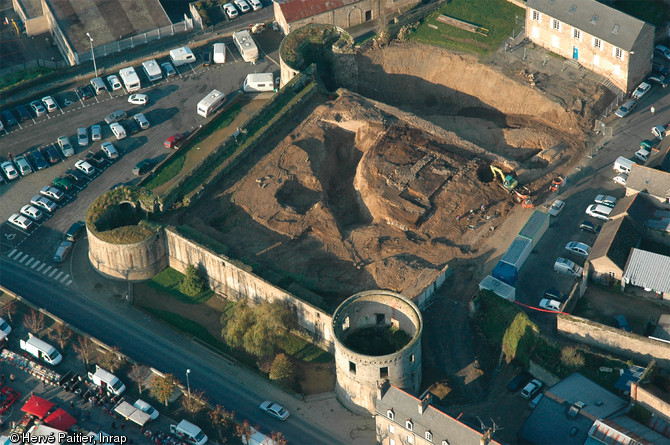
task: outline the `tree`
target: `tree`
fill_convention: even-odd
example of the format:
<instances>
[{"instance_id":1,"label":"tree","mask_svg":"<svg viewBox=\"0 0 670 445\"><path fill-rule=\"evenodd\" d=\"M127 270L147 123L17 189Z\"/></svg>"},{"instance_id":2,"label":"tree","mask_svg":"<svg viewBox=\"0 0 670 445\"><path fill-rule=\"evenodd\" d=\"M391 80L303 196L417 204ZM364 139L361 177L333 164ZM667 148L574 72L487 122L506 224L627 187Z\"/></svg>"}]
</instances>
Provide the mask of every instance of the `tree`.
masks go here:
<instances>
[{"instance_id":1,"label":"tree","mask_svg":"<svg viewBox=\"0 0 670 445\"><path fill-rule=\"evenodd\" d=\"M57 324L54 328L49 334L49 337L53 340L57 342L62 351L64 350L66 345L72 336L72 331L63 324Z\"/></svg>"},{"instance_id":2,"label":"tree","mask_svg":"<svg viewBox=\"0 0 670 445\"><path fill-rule=\"evenodd\" d=\"M125 359L120 352L119 348L116 346L114 346L104 352L104 354L99 358L100 365L107 370L113 373L114 372L122 367L125 361Z\"/></svg>"},{"instance_id":3,"label":"tree","mask_svg":"<svg viewBox=\"0 0 670 445\"><path fill-rule=\"evenodd\" d=\"M219 439L223 442L225 442L227 438L224 432L230 429L234 423L235 411L228 411L221 405L216 405L213 409L209 411L208 415L213 426L216 428L219 435Z\"/></svg>"},{"instance_id":4,"label":"tree","mask_svg":"<svg viewBox=\"0 0 670 445\"><path fill-rule=\"evenodd\" d=\"M282 385L289 387L291 387L295 378L295 374L293 366L290 360L285 354L281 353L276 356L272 364L269 375L270 379L278 382Z\"/></svg>"},{"instance_id":5,"label":"tree","mask_svg":"<svg viewBox=\"0 0 670 445\"><path fill-rule=\"evenodd\" d=\"M148 367L135 363L132 368L128 375L131 380L137 383L139 393L142 394L144 387L144 383L147 378L151 375L151 371Z\"/></svg>"},{"instance_id":6,"label":"tree","mask_svg":"<svg viewBox=\"0 0 670 445\"><path fill-rule=\"evenodd\" d=\"M177 381L173 374L166 374L163 377L157 376L153 379L152 384L150 391L150 394L160 402L165 404L166 407L172 395L177 387Z\"/></svg>"},{"instance_id":7,"label":"tree","mask_svg":"<svg viewBox=\"0 0 670 445\"><path fill-rule=\"evenodd\" d=\"M249 421L245 419L242 424L237 424L235 431L235 435L241 439L244 444L248 444L254 429L251 425Z\"/></svg>"},{"instance_id":8,"label":"tree","mask_svg":"<svg viewBox=\"0 0 670 445\"><path fill-rule=\"evenodd\" d=\"M87 337L79 336L78 343L73 347L82 361L85 369L87 370L90 363L91 358L96 349L96 347L92 341Z\"/></svg>"},{"instance_id":9,"label":"tree","mask_svg":"<svg viewBox=\"0 0 670 445\"><path fill-rule=\"evenodd\" d=\"M272 431L270 435L271 445L287 445L288 443L288 439L280 432L276 432Z\"/></svg>"},{"instance_id":10,"label":"tree","mask_svg":"<svg viewBox=\"0 0 670 445\"><path fill-rule=\"evenodd\" d=\"M182 406L186 412L192 415L197 413L201 411L206 407L207 403L207 398L203 391L197 390L192 390L190 396L184 397L182 395L181 402Z\"/></svg>"},{"instance_id":11,"label":"tree","mask_svg":"<svg viewBox=\"0 0 670 445\"><path fill-rule=\"evenodd\" d=\"M182 280L179 285L180 291L186 295L194 297L203 292L204 288L204 281L197 269L191 264L188 264L186 269L184 278Z\"/></svg>"},{"instance_id":12,"label":"tree","mask_svg":"<svg viewBox=\"0 0 670 445\"><path fill-rule=\"evenodd\" d=\"M45 317L43 313L35 310L31 309L30 313L24 318L24 325L28 330L34 334L36 334L42 330L45 326Z\"/></svg>"},{"instance_id":13,"label":"tree","mask_svg":"<svg viewBox=\"0 0 670 445\"><path fill-rule=\"evenodd\" d=\"M11 300L6 303L0 308L0 315L5 316L9 319L9 321L13 323L13 316L17 311L17 307L16 300Z\"/></svg>"}]
</instances>

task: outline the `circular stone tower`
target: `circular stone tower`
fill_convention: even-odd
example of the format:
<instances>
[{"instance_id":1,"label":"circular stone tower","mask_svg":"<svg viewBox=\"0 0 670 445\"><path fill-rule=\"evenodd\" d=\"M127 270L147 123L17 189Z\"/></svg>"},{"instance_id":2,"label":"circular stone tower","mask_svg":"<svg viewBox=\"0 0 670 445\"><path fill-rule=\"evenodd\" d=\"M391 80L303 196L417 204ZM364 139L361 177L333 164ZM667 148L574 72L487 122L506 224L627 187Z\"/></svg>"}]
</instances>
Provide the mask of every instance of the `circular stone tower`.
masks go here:
<instances>
[{"instance_id":1,"label":"circular stone tower","mask_svg":"<svg viewBox=\"0 0 670 445\"><path fill-rule=\"evenodd\" d=\"M408 299L399 294L384 290L374 290L359 293L345 300L336 310L332 318L333 324L336 372L336 392L339 399L347 408L359 413L374 413L378 384L387 379L394 385L415 393L419 391L422 376L421 353L422 317L417 306Z\"/></svg>"}]
</instances>

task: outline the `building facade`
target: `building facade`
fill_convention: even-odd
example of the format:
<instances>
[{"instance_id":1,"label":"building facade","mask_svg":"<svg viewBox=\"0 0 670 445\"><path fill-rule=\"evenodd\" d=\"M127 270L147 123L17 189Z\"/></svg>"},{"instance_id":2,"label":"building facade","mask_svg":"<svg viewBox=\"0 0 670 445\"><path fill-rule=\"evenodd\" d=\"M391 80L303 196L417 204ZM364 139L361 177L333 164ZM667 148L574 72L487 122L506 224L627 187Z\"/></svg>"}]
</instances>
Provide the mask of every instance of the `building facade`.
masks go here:
<instances>
[{"instance_id":1,"label":"building facade","mask_svg":"<svg viewBox=\"0 0 670 445\"><path fill-rule=\"evenodd\" d=\"M526 29L527 37L533 42L565 58L574 60L587 69L607 78L618 88L624 92L631 91L644 79L651 69L653 53L655 28L649 24L594 0L555 1L551 0L527 0Z\"/></svg>"}]
</instances>

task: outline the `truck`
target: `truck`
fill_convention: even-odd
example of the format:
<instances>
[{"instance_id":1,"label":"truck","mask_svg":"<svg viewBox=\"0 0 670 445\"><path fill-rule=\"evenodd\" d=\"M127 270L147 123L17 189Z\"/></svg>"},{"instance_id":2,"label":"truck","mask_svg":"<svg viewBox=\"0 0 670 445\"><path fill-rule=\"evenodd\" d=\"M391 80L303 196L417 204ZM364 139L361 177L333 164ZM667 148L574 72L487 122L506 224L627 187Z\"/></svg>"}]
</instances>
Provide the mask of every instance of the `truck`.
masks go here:
<instances>
[{"instance_id":1,"label":"truck","mask_svg":"<svg viewBox=\"0 0 670 445\"><path fill-rule=\"evenodd\" d=\"M233 41L240 53L242 57L245 62L255 63L259 57L259 52L257 47L249 31L245 29L233 33Z\"/></svg>"},{"instance_id":2,"label":"truck","mask_svg":"<svg viewBox=\"0 0 670 445\"><path fill-rule=\"evenodd\" d=\"M157 81L162 79L162 73L161 69L156 60L152 59L144 62L142 64L143 69L149 80L153 82Z\"/></svg>"},{"instance_id":3,"label":"truck","mask_svg":"<svg viewBox=\"0 0 670 445\"><path fill-rule=\"evenodd\" d=\"M500 260L493 270L492 275L495 278L511 286L514 286L518 279L518 269L514 266Z\"/></svg>"},{"instance_id":4,"label":"truck","mask_svg":"<svg viewBox=\"0 0 670 445\"><path fill-rule=\"evenodd\" d=\"M20 348L36 358L43 360L43 361L52 365L58 365L62 360L62 356L56 348L40 339L29 334L29 338L25 340L21 339L19 344Z\"/></svg>"},{"instance_id":5,"label":"truck","mask_svg":"<svg viewBox=\"0 0 670 445\"><path fill-rule=\"evenodd\" d=\"M488 290L503 298L513 302L515 301L515 288L494 277L488 274L479 284L479 291Z\"/></svg>"},{"instance_id":6,"label":"truck","mask_svg":"<svg viewBox=\"0 0 670 445\"><path fill-rule=\"evenodd\" d=\"M208 442L208 438L199 427L183 419L178 425L170 424L170 432L175 435L181 440L186 443L194 445L203 445Z\"/></svg>"},{"instance_id":7,"label":"truck","mask_svg":"<svg viewBox=\"0 0 670 445\"><path fill-rule=\"evenodd\" d=\"M215 111L225 102L226 98L224 94L218 90L214 89L197 104L197 114L201 116L206 118Z\"/></svg>"},{"instance_id":8,"label":"truck","mask_svg":"<svg viewBox=\"0 0 670 445\"><path fill-rule=\"evenodd\" d=\"M519 233L518 236L524 237L531 240L533 249L535 247L549 226L550 218L549 214L539 210L535 210Z\"/></svg>"},{"instance_id":9,"label":"truck","mask_svg":"<svg viewBox=\"0 0 670 445\"><path fill-rule=\"evenodd\" d=\"M513 241L501 259L501 261L516 267L518 271L525 262L533 248L532 240L522 236L517 236Z\"/></svg>"},{"instance_id":10,"label":"truck","mask_svg":"<svg viewBox=\"0 0 670 445\"><path fill-rule=\"evenodd\" d=\"M125 391L126 387L115 375L97 365L95 372L88 372L88 377L92 383L106 390L110 393L115 395L119 395Z\"/></svg>"},{"instance_id":11,"label":"truck","mask_svg":"<svg viewBox=\"0 0 670 445\"><path fill-rule=\"evenodd\" d=\"M119 75L125 87L128 92L132 92L141 89L141 83L139 78L136 72L133 67L127 67L119 70Z\"/></svg>"},{"instance_id":12,"label":"truck","mask_svg":"<svg viewBox=\"0 0 670 445\"><path fill-rule=\"evenodd\" d=\"M194 62L196 59L192 51L189 47L186 46L179 48L170 51L170 57L172 62L174 66L181 66L190 63Z\"/></svg>"},{"instance_id":13,"label":"truck","mask_svg":"<svg viewBox=\"0 0 670 445\"><path fill-rule=\"evenodd\" d=\"M224 43L215 43L213 46L213 60L215 64L221 64L225 63L226 59L226 47Z\"/></svg>"}]
</instances>

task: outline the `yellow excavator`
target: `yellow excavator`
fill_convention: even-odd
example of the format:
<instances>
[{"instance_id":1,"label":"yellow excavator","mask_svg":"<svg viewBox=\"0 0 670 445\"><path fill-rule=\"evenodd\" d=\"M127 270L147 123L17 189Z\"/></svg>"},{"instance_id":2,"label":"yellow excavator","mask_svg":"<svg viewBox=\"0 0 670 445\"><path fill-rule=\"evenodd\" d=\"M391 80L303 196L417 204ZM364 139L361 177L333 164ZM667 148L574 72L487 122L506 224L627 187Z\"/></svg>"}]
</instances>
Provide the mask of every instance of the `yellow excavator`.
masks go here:
<instances>
[{"instance_id":1,"label":"yellow excavator","mask_svg":"<svg viewBox=\"0 0 670 445\"><path fill-rule=\"evenodd\" d=\"M532 202L529 196L531 193L529 189L525 186L520 185L516 178L509 174L505 175L501 169L493 165L489 165L495 180L497 176L501 180L497 183L505 190L515 195L515 201L525 204L524 207L532 207Z\"/></svg>"}]
</instances>

